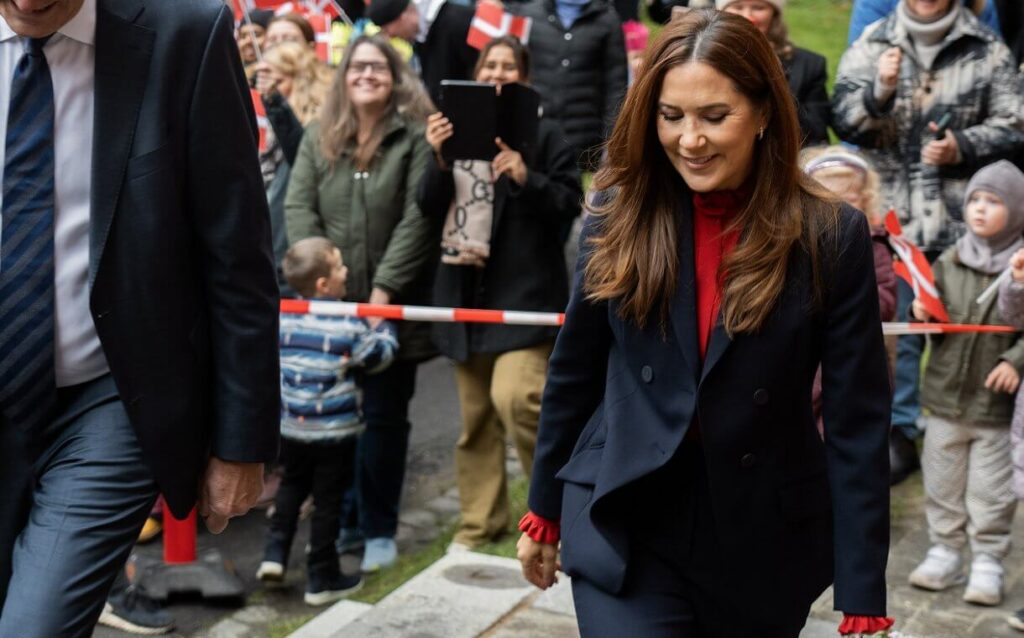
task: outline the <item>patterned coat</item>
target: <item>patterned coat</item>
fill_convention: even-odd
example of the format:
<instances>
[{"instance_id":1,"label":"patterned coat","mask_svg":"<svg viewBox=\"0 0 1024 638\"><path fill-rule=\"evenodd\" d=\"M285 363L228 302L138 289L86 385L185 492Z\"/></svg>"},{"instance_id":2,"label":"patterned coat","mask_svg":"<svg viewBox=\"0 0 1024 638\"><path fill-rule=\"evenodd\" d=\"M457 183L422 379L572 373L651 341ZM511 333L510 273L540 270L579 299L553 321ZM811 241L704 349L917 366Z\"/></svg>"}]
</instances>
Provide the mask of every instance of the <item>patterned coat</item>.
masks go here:
<instances>
[{"instance_id":1,"label":"patterned coat","mask_svg":"<svg viewBox=\"0 0 1024 638\"><path fill-rule=\"evenodd\" d=\"M1014 492L1018 499L1024 499L1024 392L1018 391L1015 401L1011 429L1011 451L1013 463L1013 484ZM998 296L998 307L1001 314L1008 323L1016 328L1024 330L1024 284L1015 282L1007 277L1000 285Z\"/></svg>"},{"instance_id":2,"label":"patterned coat","mask_svg":"<svg viewBox=\"0 0 1024 638\"><path fill-rule=\"evenodd\" d=\"M962 202L967 181L977 169L999 159L1007 158L1024 147L1024 103L1020 95L1021 84L1011 53L994 32L979 23L970 11L962 11L944 40L931 68L922 67L906 30L894 14L868 27L841 59L832 101L834 131L845 141L861 146L882 176L883 206L895 208L906 234L923 249L939 251L951 245L963 233ZM950 128L956 137L963 160L957 165L938 167L921 164L921 150L933 137L927 123L938 120L946 113L952 113ZM899 46L903 54L898 85L894 97L882 105L876 104L873 91L879 57L890 47Z\"/></svg>"}]
</instances>

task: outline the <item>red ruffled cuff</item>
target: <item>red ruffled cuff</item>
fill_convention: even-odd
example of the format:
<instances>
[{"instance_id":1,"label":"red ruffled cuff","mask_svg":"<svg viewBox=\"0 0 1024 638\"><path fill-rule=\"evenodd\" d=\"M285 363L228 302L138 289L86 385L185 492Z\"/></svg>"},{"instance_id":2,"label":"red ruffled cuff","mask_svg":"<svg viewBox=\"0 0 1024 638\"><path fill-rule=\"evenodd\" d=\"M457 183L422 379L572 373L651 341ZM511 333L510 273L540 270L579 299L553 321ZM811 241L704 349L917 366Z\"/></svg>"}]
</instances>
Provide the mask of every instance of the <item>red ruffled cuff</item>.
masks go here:
<instances>
[{"instance_id":1,"label":"red ruffled cuff","mask_svg":"<svg viewBox=\"0 0 1024 638\"><path fill-rule=\"evenodd\" d=\"M560 538L560 526L559 522L550 520L528 511L521 519L518 526L519 530L525 533L532 539L537 542L547 544L557 544Z\"/></svg>"},{"instance_id":2,"label":"red ruffled cuff","mask_svg":"<svg viewBox=\"0 0 1024 638\"><path fill-rule=\"evenodd\" d=\"M855 634L860 633L869 634L888 631L894 624L894 619L886 617L877 617L850 615L844 615L843 620L839 627L839 633L843 635Z\"/></svg>"}]
</instances>

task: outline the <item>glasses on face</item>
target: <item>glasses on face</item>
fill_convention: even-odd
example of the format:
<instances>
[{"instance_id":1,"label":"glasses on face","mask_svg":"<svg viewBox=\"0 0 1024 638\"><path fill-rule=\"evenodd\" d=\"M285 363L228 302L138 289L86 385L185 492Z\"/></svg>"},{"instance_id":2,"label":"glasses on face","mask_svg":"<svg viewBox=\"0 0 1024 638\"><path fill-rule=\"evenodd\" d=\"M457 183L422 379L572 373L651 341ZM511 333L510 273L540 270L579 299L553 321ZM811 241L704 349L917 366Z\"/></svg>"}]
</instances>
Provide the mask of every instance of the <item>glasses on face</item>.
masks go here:
<instances>
[{"instance_id":1,"label":"glasses on face","mask_svg":"<svg viewBox=\"0 0 1024 638\"><path fill-rule=\"evenodd\" d=\"M352 61L349 67L349 72L358 75L362 75L368 70L374 75L383 75L389 72L389 67L387 63L374 61Z\"/></svg>"}]
</instances>

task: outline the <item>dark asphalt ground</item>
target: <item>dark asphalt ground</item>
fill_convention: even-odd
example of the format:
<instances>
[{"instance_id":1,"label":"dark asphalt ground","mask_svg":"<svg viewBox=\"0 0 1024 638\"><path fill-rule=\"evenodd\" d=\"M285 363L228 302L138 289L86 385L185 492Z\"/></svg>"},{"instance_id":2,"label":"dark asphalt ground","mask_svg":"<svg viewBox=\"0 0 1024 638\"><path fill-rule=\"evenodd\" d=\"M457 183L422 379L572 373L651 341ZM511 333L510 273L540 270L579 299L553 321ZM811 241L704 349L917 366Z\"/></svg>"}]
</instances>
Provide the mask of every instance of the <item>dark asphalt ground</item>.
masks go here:
<instances>
[{"instance_id":1,"label":"dark asphalt ground","mask_svg":"<svg viewBox=\"0 0 1024 638\"><path fill-rule=\"evenodd\" d=\"M414 509L450 488L454 483L453 448L460 430L457 402L451 363L447 359L440 357L420 366L416 391L411 408L412 431L402 509ZM262 556L266 519L264 511L253 511L246 516L232 521L223 535L212 535L201 529L197 541L199 552L213 548L232 562L250 594L249 603L269 605L284 615L312 614L316 609L305 606L301 599L304 586L303 549L308 539L308 524L300 525L298 535L293 546L289 568L289 588L282 590L266 590L258 585L254 575ZM204 627L208 627L239 609L237 605L211 604L195 598L173 599L166 609L175 617L177 629L174 635L189 636ZM160 541L136 548L143 558L157 559L163 554ZM94 638L120 638L129 634L98 626Z\"/></svg>"}]
</instances>

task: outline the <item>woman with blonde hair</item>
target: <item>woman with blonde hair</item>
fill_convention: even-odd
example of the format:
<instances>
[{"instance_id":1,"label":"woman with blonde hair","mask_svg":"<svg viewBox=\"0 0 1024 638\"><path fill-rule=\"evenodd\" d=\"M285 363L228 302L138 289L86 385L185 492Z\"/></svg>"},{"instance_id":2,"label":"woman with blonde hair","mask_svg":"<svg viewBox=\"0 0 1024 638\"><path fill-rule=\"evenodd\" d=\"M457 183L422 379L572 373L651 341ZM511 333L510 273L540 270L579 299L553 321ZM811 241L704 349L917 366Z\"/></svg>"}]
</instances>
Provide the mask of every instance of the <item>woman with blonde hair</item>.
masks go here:
<instances>
[{"instance_id":1,"label":"woman with blonde hair","mask_svg":"<svg viewBox=\"0 0 1024 638\"><path fill-rule=\"evenodd\" d=\"M670 22L652 45L610 136L607 161L594 180L602 200L585 223L573 292L549 363L529 498L518 551L526 578L543 589L552 585L558 565L570 576L581 636L743 636L797 638L813 601L834 581L834 606L846 614L841 633L887 631L885 571L889 541L887 464L888 386L867 219L802 173L798 159L801 131L780 60L766 38L749 21L725 12L701 10ZM812 414L811 387L818 364L822 364L825 438L819 437Z\"/></svg>"},{"instance_id":2,"label":"woman with blonde hair","mask_svg":"<svg viewBox=\"0 0 1024 638\"><path fill-rule=\"evenodd\" d=\"M793 96L796 101L798 118L802 135L802 145L809 146L829 143L828 130L831 117L831 108L826 88L827 72L827 61L823 56L796 46L790 41L788 27L783 17L786 0L716 0L715 5L717 9L741 15L751 21L767 38L780 60Z\"/></svg>"},{"instance_id":3,"label":"woman with blonde hair","mask_svg":"<svg viewBox=\"0 0 1024 638\"><path fill-rule=\"evenodd\" d=\"M424 121L433 109L420 83L385 38L378 36L360 36L349 45L317 120L308 126L298 151L286 199L286 219L289 239L293 242L312 236L325 236L342 250L348 269L346 300L358 302L429 305L432 274L439 252L432 222L422 215L416 201L417 188L433 155L424 137ZM408 406L414 392L417 364L435 354L428 324L402 321L398 327L399 352L393 365L384 372L367 378L363 387L363 408L367 429L360 437L356 473L360 527L365 538L364 571L373 571L392 564L398 556L394 539L409 436Z\"/></svg>"}]
</instances>

